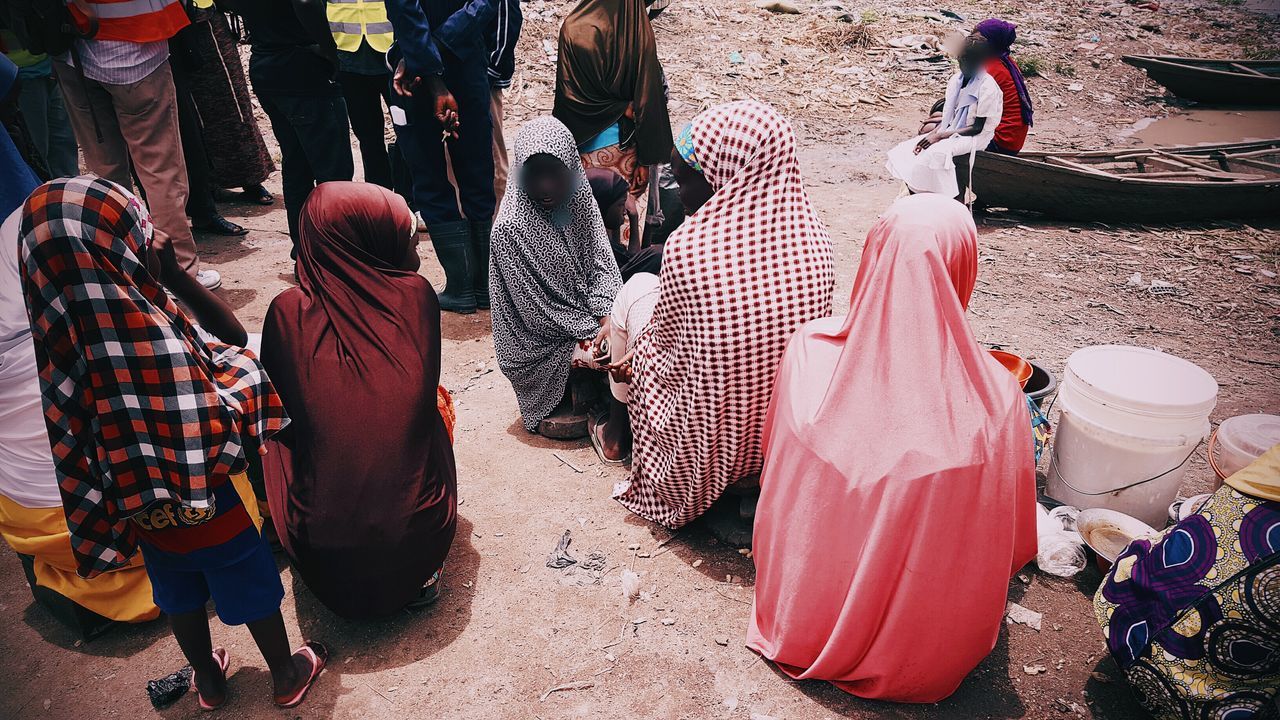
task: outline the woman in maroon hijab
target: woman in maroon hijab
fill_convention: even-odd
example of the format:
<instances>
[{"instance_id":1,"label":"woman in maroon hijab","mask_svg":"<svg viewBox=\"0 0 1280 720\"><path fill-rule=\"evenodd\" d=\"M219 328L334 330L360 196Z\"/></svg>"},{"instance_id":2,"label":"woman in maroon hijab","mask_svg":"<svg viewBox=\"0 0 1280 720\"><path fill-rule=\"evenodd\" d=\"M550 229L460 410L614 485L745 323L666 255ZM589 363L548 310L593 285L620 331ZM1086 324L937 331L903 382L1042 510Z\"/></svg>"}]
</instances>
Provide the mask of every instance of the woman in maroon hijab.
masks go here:
<instances>
[{"instance_id":1,"label":"woman in maroon hijab","mask_svg":"<svg viewBox=\"0 0 1280 720\"><path fill-rule=\"evenodd\" d=\"M429 282L418 274L414 218L402 198L372 183L331 182L320 185L308 198L300 217L298 269L299 286L275 298L265 320L261 358L292 420L287 432L276 435L264 460L269 506L281 542L305 583L325 606L346 619L387 616L411 603L428 602L438 597L438 575L452 542L456 520L456 473L449 428L437 403L441 345L439 302Z\"/></svg>"}]
</instances>

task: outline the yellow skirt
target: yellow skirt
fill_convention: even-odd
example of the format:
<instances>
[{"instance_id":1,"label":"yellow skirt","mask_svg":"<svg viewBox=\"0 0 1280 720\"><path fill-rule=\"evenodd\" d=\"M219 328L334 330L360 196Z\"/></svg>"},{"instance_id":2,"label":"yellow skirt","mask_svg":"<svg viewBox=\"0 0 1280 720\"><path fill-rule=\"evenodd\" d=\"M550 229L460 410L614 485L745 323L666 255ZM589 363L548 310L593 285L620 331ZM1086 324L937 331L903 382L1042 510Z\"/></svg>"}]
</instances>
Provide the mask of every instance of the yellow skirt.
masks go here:
<instances>
[{"instance_id":1,"label":"yellow skirt","mask_svg":"<svg viewBox=\"0 0 1280 720\"><path fill-rule=\"evenodd\" d=\"M127 566L89 579L81 578L77 573L63 508L26 508L0 494L0 536L18 553L34 557L33 568L38 586L54 591L90 611L119 622L142 622L155 619L161 613L153 601L151 585L144 566L141 553L136 553ZM262 522L247 476L242 474L231 478L252 519L260 528Z\"/></svg>"}]
</instances>

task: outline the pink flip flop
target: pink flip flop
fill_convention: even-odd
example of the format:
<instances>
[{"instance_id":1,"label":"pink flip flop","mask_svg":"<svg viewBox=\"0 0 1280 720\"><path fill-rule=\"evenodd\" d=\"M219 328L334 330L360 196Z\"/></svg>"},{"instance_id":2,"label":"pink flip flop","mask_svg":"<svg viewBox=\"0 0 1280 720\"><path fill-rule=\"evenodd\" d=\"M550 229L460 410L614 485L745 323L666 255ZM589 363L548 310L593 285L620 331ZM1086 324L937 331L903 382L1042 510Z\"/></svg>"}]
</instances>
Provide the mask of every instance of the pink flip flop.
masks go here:
<instances>
[{"instance_id":1,"label":"pink flip flop","mask_svg":"<svg viewBox=\"0 0 1280 720\"><path fill-rule=\"evenodd\" d=\"M294 655L303 654L307 655L311 665L310 676L301 688L285 702L276 702L277 706L283 708L292 708L301 704L309 690L325 667L329 656L327 648L321 643L317 641L308 641L294 653Z\"/></svg>"},{"instance_id":2,"label":"pink flip flop","mask_svg":"<svg viewBox=\"0 0 1280 720\"><path fill-rule=\"evenodd\" d=\"M227 671L229 666L229 655L224 648L215 648L212 654L214 659L223 675L225 684ZM216 705L212 705L206 702L197 687L196 692L200 709L204 711L214 711L225 705L226 700L225 695L222 702Z\"/></svg>"}]
</instances>

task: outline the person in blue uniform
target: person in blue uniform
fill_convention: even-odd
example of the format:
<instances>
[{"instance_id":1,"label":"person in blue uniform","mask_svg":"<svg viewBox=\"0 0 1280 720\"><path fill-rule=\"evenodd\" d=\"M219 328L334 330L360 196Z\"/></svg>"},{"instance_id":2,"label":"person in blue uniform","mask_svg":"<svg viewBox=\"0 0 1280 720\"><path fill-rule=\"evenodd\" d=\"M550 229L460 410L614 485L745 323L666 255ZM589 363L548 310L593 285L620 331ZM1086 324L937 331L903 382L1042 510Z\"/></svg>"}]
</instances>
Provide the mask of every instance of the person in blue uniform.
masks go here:
<instances>
[{"instance_id":1,"label":"person in blue uniform","mask_svg":"<svg viewBox=\"0 0 1280 720\"><path fill-rule=\"evenodd\" d=\"M413 200L426 225L446 277L446 288L439 296L441 310L467 314L489 306L488 283L489 237L495 205L487 34L496 10L494 0L386 0L386 6L397 40L388 57L394 65L392 117L397 139L413 177ZM456 189L447 171L450 160Z\"/></svg>"}]
</instances>

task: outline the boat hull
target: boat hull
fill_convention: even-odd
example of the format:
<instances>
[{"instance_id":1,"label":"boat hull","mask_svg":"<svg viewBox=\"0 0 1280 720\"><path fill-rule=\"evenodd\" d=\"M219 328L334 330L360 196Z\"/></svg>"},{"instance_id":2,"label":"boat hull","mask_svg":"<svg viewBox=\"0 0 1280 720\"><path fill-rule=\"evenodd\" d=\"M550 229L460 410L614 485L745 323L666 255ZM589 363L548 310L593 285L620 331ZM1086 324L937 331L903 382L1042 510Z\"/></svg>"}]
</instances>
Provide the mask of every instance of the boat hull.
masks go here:
<instances>
[{"instance_id":1,"label":"boat hull","mask_svg":"<svg viewBox=\"0 0 1280 720\"><path fill-rule=\"evenodd\" d=\"M983 206L1036 211L1063 219L1152 222L1280 216L1280 179L1242 182L1161 181L1083 171L1054 165L1034 158L1023 158L979 151L973 175L973 189ZM956 157L958 173L967 174L968 157Z\"/></svg>"},{"instance_id":2,"label":"boat hull","mask_svg":"<svg viewBox=\"0 0 1280 720\"><path fill-rule=\"evenodd\" d=\"M1237 62L1243 65L1249 61L1223 61L1198 65L1191 63L1194 59L1182 59L1139 56L1124 57L1124 62L1145 70L1150 79L1163 86L1177 97L1204 103L1265 106L1280 105L1280 77L1256 75L1227 69L1228 62Z\"/></svg>"}]
</instances>

